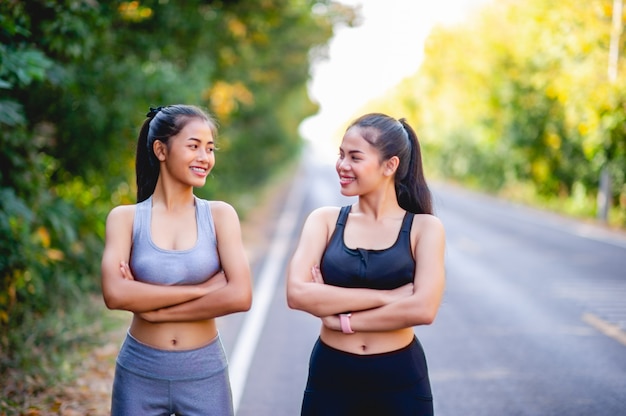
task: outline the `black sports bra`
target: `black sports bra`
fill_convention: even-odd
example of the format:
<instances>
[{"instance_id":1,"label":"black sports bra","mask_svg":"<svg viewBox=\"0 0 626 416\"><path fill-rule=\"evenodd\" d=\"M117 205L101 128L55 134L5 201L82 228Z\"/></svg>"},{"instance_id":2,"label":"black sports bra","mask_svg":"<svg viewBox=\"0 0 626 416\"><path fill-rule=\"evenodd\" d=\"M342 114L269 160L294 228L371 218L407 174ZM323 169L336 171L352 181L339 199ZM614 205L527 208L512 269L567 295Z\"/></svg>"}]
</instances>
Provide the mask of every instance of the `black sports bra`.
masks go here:
<instances>
[{"instance_id":1,"label":"black sports bra","mask_svg":"<svg viewBox=\"0 0 626 416\"><path fill-rule=\"evenodd\" d=\"M414 281L415 262L411 248L410 232L414 214L407 212L403 220L400 232L396 241L391 247L382 250L350 249L344 244L344 230L351 206L346 206L341 208L334 231L322 257L320 268L325 284L353 288L366 288L392 290Z\"/></svg>"}]
</instances>

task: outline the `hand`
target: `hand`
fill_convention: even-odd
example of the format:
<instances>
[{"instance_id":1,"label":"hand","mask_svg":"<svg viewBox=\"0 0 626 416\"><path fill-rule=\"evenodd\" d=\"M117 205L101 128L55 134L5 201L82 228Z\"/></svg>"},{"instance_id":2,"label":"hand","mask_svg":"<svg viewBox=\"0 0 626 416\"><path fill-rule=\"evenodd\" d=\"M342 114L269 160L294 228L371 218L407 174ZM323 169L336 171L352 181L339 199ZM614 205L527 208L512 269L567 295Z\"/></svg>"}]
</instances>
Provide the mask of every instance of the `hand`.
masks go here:
<instances>
[{"instance_id":1,"label":"hand","mask_svg":"<svg viewBox=\"0 0 626 416\"><path fill-rule=\"evenodd\" d=\"M128 280L135 281L134 277L131 272L129 264L127 262L121 261L120 264L120 268L122 275L123 279Z\"/></svg>"},{"instance_id":2,"label":"hand","mask_svg":"<svg viewBox=\"0 0 626 416\"><path fill-rule=\"evenodd\" d=\"M159 310L155 310L153 311L149 311L140 313L139 316L144 320L153 323L158 322L157 316L158 317Z\"/></svg>"},{"instance_id":3,"label":"hand","mask_svg":"<svg viewBox=\"0 0 626 416\"><path fill-rule=\"evenodd\" d=\"M325 327L331 330L337 331L341 332L341 328L339 316L337 315L329 315L331 316L322 317L321 319L324 326Z\"/></svg>"},{"instance_id":4,"label":"hand","mask_svg":"<svg viewBox=\"0 0 626 416\"><path fill-rule=\"evenodd\" d=\"M219 271L207 280L194 286L200 288L204 292L204 296L212 292L224 287L229 283L224 271ZM139 316L146 321L153 323L167 322L170 319L169 310L177 305L172 305L172 306L139 313Z\"/></svg>"},{"instance_id":5,"label":"hand","mask_svg":"<svg viewBox=\"0 0 626 416\"><path fill-rule=\"evenodd\" d=\"M313 282L323 284L325 283L322 276L320 269L318 265L314 265L311 269L312 278Z\"/></svg>"},{"instance_id":6,"label":"hand","mask_svg":"<svg viewBox=\"0 0 626 416\"><path fill-rule=\"evenodd\" d=\"M210 277L207 281L206 281L198 285L205 289L207 294L213 291L220 289L224 287L228 284L228 281L223 270Z\"/></svg>"},{"instance_id":7,"label":"hand","mask_svg":"<svg viewBox=\"0 0 626 416\"><path fill-rule=\"evenodd\" d=\"M404 298L411 296L414 292L414 287L413 283L408 283L398 288L388 291L389 298L388 303L392 303Z\"/></svg>"}]
</instances>

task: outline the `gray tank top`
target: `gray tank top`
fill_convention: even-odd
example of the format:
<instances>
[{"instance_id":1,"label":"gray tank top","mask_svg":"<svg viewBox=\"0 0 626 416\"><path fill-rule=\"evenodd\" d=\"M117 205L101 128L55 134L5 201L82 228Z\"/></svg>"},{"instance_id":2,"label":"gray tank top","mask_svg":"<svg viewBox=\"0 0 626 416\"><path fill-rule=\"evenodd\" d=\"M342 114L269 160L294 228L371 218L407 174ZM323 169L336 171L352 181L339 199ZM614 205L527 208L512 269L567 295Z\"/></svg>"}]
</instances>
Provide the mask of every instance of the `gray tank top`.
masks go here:
<instances>
[{"instance_id":1,"label":"gray tank top","mask_svg":"<svg viewBox=\"0 0 626 416\"><path fill-rule=\"evenodd\" d=\"M160 248L153 243L151 236L151 219L152 197L140 203L136 204L136 208L133 225L132 247L130 257L130 265L134 278L138 281L154 284L165 285L180 285L201 283L207 280L221 269L213 220L211 213L209 202L195 197L196 222L197 226L197 240L195 246L187 250L168 250Z\"/></svg>"}]
</instances>

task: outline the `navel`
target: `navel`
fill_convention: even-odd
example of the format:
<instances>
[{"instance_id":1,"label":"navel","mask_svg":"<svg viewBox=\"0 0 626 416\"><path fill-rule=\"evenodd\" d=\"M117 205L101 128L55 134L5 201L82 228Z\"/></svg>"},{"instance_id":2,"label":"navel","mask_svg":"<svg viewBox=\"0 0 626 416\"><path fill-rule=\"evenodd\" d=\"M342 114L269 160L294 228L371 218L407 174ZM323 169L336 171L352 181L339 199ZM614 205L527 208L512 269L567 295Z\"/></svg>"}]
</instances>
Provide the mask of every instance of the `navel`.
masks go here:
<instances>
[{"instance_id":1,"label":"navel","mask_svg":"<svg viewBox=\"0 0 626 416\"><path fill-rule=\"evenodd\" d=\"M364 344L360 347L362 351L362 352L366 352L367 348L368 347Z\"/></svg>"},{"instance_id":2,"label":"navel","mask_svg":"<svg viewBox=\"0 0 626 416\"><path fill-rule=\"evenodd\" d=\"M177 341L176 339L172 339L171 342L172 346L176 346L177 345Z\"/></svg>"}]
</instances>

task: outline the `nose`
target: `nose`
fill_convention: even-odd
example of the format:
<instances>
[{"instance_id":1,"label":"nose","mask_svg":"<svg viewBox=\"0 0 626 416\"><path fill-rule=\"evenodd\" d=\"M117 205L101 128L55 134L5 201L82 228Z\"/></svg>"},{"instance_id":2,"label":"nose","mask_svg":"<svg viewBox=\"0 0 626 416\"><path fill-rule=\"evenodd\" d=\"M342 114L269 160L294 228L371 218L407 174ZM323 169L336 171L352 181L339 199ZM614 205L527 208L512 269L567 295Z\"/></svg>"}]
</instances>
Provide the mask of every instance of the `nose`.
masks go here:
<instances>
[{"instance_id":1,"label":"nose","mask_svg":"<svg viewBox=\"0 0 626 416\"><path fill-rule=\"evenodd\" d=\"M344 170L348 168L346 165L348 164L345 158L341 158L341 157L337 159L336 165L336 169L339 170Z\"/></svg>"},{"instance_id":2,"label":"nose","mask_svg":"<svg viewBox=\"0 0 626 416\"><path fill-rule=\"evenodd\" d=\"M200 161L204 161L208 159L208 156L209 152L205 149L200 148L198 154L197 159Z\"/></svg>"}]
</instances>

